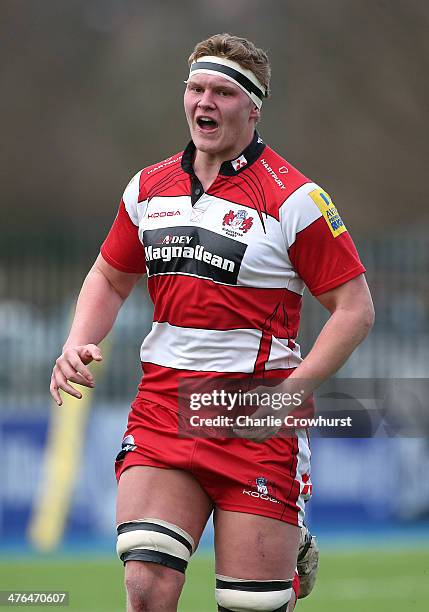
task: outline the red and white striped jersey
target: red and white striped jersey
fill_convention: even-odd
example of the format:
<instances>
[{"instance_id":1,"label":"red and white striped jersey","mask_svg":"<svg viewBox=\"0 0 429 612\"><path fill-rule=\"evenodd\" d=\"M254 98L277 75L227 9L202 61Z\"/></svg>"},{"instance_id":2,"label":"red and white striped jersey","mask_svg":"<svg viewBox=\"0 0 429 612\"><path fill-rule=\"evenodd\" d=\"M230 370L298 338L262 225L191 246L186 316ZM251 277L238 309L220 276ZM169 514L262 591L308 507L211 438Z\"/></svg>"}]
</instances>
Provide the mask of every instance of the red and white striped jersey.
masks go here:
<instances>
[{"instance_id":1,"label":"red and white striped jersey","mask_svg":"<svg viewBox=\"0 0 429 612\"><path fill-rule=\"evenodd\" d=\"M237 159L224 162L216 179L206 193L192 168L195 147L192 141L184 151L137 173L126 188L115 221L101 249L102 257L117 270L132 273L147 273L149 293L154 304L154 319L151 331L144 340L141 349L143 376L138 392L146 399L172 407L177 407L178 379L199 376L206 378L252 376L258 378L285 377L302 361L297 338L304 285L316 296L344 283L365 271L352 241L329 195L267 146L255 131L253 140Z\"/></svg>"}]
</instances>

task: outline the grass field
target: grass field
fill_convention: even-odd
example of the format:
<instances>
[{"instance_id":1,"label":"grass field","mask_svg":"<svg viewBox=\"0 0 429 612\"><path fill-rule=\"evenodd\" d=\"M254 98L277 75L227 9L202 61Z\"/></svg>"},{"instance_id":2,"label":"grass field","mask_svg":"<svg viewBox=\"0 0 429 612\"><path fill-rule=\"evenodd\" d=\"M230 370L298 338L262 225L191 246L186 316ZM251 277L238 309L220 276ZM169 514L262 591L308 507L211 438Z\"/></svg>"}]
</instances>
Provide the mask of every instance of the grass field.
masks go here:
<instances>
[{"instance_id":1,"label":"grass field","mask_svg":"<svg viewBox=\"0 0 429 612\"><path fill-rule=\"evenodd\" d=\"M359 551L348 554L340 552L325 552L322 557L318 583L311 597L299 603L299 609L303 612L330 612L334 611L349 612L402 612L406 611L421 612L429 610L429 551L421 549L390 550L365 552ZM67 558L41 561L5 561L4 556L0 562L0 590L68 590L70 594L70 605L65 610L84 612L124 612L124 596L122 588L122 568L120 563L109 559L91 560ZM214 594L213 563L210 557L200 553L192 562L187 574L188 578L179 608L180 612L215 612ZM14 609L13 605L1 607L5 610Z\"/></svg>"}]
</instances>

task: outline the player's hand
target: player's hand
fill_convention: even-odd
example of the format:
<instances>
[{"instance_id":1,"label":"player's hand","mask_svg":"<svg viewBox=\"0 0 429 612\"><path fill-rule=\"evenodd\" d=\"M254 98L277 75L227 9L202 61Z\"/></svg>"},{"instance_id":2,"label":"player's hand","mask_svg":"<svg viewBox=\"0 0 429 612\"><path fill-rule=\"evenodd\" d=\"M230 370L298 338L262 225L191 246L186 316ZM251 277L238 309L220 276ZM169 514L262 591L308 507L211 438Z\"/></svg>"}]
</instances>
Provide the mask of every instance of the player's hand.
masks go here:
<instances>
[{"instance_id":1,"label":"player's hand","mask_svg":"<svg viewBox=\"0 0 429 612\"><path fill-rule=\"evenodd\" d=\"M283 433L287 429L285 419L293 409L303 405L304 400L312 393L311 381L297 379L292 376L275 386L260 386L252 390L251 393L259 395L259 402L256 409L243 424L243 419L236 421L232 428L235 436L253 441L254 442L261 443L274 436L283 428Z\"/></svg>"},{"instance_id":2,"label":"player's hand","mask_svg":"<svg viewBox=\"0 0 429 612\"><path fill-rule=\"evenodd\" d=\"M242 425L235 423L233 427L234 436L252 441L257 443L261 443L276 435L283 425L283 421L282 414L275 413L270 406L259 406L251 416L251 419L254 424L258 420L264 420L269 419L269 422L265 425L255 425L257 424Z\"/></svg>"},{"instance_id":3,"label":"player's hand","mask_svg":"<svg viewBox=\"0 0 429 612\"><path fill-rule=\"evenodd\" d=\"M51 377L50 392L56 403L60 406L62 405L62 400L59 389L80 400L83 395L76 389L69 382L77 383L77 384L92 388L95 386L93 377L90 371L86 366L93 361L102 361L102 354L100 348L94 344L88 344L79 346L66 348L56 361Z\"/></svg>"}]
</instances>

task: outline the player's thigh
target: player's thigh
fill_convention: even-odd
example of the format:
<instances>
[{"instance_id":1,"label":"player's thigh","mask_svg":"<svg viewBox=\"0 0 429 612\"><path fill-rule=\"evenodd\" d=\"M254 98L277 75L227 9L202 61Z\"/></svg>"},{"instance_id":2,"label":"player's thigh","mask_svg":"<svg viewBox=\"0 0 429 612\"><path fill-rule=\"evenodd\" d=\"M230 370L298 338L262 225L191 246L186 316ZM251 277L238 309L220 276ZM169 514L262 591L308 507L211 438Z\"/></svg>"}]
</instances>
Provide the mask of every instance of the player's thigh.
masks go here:
<instances>
[{"instance_id":1,"label":"player's thigh","mask_svg":"<svg viewBox=\"0 0 429 612\"><path fill-rule=\"evenodd\" d=\"M300 528L276 519L250 514L215 509L215 532L216 574L247 580L288 580L293 578L296 565L300 533Z\"/></svg>"},{"instance_id":2,"label":"player's thigh","mask_svg":"<svg viewBox=\"0 0 429 612\"><path fill-rule=\"evenodd\" d=\"M197 545L205 525L211 513L213 505L211 500L194 477L186 471L174 469L166 469L148 466L132 466L123 472L118 483L117 508L116 518L118 524L147 518L153 518L168 522L180 528L191 535Z\"/></svg>"}]
</instances>

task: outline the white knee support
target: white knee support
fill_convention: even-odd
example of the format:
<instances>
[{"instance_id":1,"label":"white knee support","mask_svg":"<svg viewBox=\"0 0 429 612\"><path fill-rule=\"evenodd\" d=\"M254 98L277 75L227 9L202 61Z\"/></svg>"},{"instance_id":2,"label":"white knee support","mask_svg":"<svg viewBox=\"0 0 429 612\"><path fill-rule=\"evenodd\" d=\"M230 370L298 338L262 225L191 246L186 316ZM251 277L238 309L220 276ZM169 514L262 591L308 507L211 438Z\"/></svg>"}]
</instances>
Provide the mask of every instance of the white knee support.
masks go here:
<instances>
[{"instance_id":1,"label":"white knee support","mask_svg":"<svg viewBox=\"0 0 429 612\"><path fill-rule=\"evenodd\" d=\"M218 604L218 611L223 612L286 612L288 603L291 597L292 589L292 580L277 580L267 581L238 579L220 575L216 575L216 600Z\"/></svg>"},{"instance_id":2,"label":"white knee support","mask_svg":"<svg viewBox=\"0 0 429 612\"><path fill-rule=\"evenodd\" d=\"M192 537L178 526L159 519L147 518L122 523L117 526L118 537L117 542L117 554L124 563L131 560L143 561L156 563L166 566L184 573L190 557L194 550L194 541Z\"/></svg>"}]
</instances>

